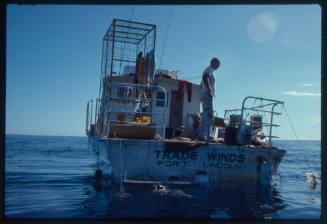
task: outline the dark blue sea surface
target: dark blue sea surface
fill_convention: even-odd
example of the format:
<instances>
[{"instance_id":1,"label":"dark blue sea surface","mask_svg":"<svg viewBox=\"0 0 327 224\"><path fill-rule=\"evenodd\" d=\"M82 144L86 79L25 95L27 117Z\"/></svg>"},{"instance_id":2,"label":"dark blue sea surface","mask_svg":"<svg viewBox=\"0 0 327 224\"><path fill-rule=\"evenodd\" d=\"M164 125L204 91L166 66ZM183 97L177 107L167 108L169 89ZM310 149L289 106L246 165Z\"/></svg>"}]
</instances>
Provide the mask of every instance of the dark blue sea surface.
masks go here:
<instances>
[{"instance_id":1,"label":"dark blue sea surface","mask_svg":"<svg viewBox=\"0 0 327 224\"><path fill-rule=\"evenodd\" d=\"M86 137L60 137L38 136L6 135L6 144L5 167L6 171L5 182L5 217L10 218L194 218L217 219L319 219L321 210L320 165L320 141L301 141L301 147L298 141L276 141L275 145L288 150L279 168L278 176L271 187L262 187L238 185L203 186L173 187L162 187L158 188L141 186L137 187L126 186L123 193L120 189L106 187L97 190L93 187L96 164L96 158L90 151L88 147L88 141ZM312 172L318 175L318 185L309 184L305 173Z\"/></svg>"}]
</instances>

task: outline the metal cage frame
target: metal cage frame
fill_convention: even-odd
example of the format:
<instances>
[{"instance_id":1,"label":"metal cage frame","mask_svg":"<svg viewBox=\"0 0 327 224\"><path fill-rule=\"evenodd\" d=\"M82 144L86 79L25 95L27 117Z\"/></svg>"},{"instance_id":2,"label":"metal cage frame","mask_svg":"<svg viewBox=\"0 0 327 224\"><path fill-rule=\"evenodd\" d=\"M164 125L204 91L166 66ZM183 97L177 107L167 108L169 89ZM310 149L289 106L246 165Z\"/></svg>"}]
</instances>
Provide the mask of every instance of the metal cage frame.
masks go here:
<instances>
[{"instance_id":1,"label":"metal cage frame","mask_svg":"<svg viewBox=\"0 0 327 224\"><path fill-rule=\"evenodd\" d=\"M103 89L104 79L108 77L124 75L123 69L127 66L136 66L137 60L137 54L142 51L144 56L151 51L155 52L156 32L156 25L132 21L118 19L114 19L105 34L103 38L102 56L101 63L101 73L99 95L100 100ZM153 81L153 76L152 74L149 81Z\"/></svg>"},{"instance_id":2,"label":"metal cage frame","mask_svg":"<svg viewBox=\"0 0 327 224\"><path fill-rule=\"evenodd\" d=\"M274 115L279 115L283 114L280 112L276 112L274 108L278 105L284 105L284 103L285 102L276 100L259 97L252 96L248 96L243 99L243 100L241 109L233 109L225 110L224 117L225 120L229 120L228 115L231 115L232 113L237 114L237 112L240 116L239 128L240 127L248 124L252 127L253 126L252 121L248 119L244 116L246 111L250 114L254 112L259 112L264 114L268 114L270 119L268 122L261 122L261 125L264 126L268 127L268 134L264 136L268 137L268 143L271 144L272 137L273 138L280 138L277 136L273 136L272 133L272 128L275 127L279 127L279 125L278 124L274 124L273 121ZM260 105L247 105L247 102L251 100L255 100L253 104L257 101L263 104ZM238 140L240 137L241 133L242 132L238 131L237 138Z\"/></svg>"}]
</instances>

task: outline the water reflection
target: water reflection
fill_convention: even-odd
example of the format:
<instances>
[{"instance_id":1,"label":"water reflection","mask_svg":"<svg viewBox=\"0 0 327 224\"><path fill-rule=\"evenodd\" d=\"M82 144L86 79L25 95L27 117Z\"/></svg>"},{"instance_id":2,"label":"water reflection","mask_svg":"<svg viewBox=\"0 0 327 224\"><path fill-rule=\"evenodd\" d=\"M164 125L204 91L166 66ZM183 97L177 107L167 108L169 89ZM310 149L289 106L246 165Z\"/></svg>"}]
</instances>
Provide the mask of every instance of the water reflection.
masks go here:
<instances>
[{"instance_id":1,"label":"water reflection","mask_svg":"<svg viewBox=\"0 0 327 224\"><path fill-rule=\"evenodd\" d=\"M179 187L151 185L127 186L124 187L124 192L120 192L120 186L114 186L95 190L91 183L86 189L83 205L88 217L99 218L196 218L219 219L267 219L276 218L276 212L285 208L286 204L275 186L237 185L222 185L214 187L195 186Z\"/></svg>"}]
</instances>

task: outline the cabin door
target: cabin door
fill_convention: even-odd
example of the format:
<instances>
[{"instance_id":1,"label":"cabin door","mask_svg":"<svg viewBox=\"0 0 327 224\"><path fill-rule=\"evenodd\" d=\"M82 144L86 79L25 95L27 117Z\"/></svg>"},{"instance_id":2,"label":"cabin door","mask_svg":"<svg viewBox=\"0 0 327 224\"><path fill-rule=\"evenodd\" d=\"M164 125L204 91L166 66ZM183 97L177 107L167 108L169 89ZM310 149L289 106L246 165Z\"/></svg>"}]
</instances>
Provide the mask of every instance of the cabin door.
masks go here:
<instances>
[{"instance_id":1,"label":"cabin door","mask_svg":"<svg viewBox=\"0 0 327 224\"><path fill-rule=\"evenodd\" d=\"M182 124L183 105L183 101L177 101L177 91L171 91L170 110L170 116L169 123L169 127L174 128L180 128Z\"/></svg>"}]
</instances>

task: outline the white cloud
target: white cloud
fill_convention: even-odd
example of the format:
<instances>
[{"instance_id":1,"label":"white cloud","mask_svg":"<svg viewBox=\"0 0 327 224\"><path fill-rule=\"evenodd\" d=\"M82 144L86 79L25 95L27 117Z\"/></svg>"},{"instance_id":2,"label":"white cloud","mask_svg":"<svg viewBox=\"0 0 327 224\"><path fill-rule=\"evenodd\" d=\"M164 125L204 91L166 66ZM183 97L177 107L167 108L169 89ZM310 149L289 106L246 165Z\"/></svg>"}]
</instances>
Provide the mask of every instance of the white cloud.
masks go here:
<instances>
[{"instance_id":1,"label":"white cloud","mask_svg":"<svg viewBox=\"0 0 327 224\"><path fill-rule=\"evenodd\" d=\"M311 87L316 85L313 83L304 83L300 86L305 87Z\"/></svg>"},{"instance_id":2,"label":"white cloud","mask_svg":"<svg viewBox=\"0 0 327 224\"><path fill-rule=\"evenodd\" d=\"M256 42L262 42L271 40L273 38L277 28L278 24L278 19L274 14L267 12L269 13L264 13L251 17L248 23L247 28L247 33L252 40Z\"/></svg>"},{"instance_id":3,"label":"white cloud","mask_svg":"<svg viewBox=\"0 0 327 224\"><path fill-rule=\"evenodd\" d=\"M280 32L278 36L280 40L281 43L290 46L288 47L293 47L297 48L299 47L303 47L303 44L301 40L300 40L301 38L297 33L293 32Z\"/></svg>"},{"instance_id":4,"label":"white cloud","mask_svg":"<svg viewBox=\"0 0 327 224\"><path fill-rule=\"evenodd\" d=\"M310 125L314 125L322 123L321 122L321 117L319 116L320 117L316 116L318 117L312 117L310 121L307 123Z\"/></svg>"},{"instance_id":5,"label":"white cloud","mask_svg":"<svg viewBox=\"0 0 327 224\"><path fill-rule=\"evenodd\" d=\"M286 95L297 96L307 96L320 97L321 95L321 93L310 92L302 91L298 91L295 90L291 91L287 91L282 93Z\"/></svg>"}]
</instances>

